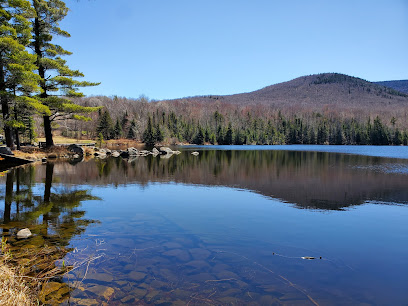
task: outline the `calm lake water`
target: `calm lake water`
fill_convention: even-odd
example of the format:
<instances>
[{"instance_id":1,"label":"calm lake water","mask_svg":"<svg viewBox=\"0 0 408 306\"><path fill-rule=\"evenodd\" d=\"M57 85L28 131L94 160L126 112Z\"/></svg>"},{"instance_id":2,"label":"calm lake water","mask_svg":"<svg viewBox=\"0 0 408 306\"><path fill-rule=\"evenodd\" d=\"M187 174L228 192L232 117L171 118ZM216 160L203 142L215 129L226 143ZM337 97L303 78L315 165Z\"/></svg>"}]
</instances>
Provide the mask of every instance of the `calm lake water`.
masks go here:
<instances>
[{"instance_id":1,"label":"calm lake water","mask_svg":"<svg viewBox=\"0 0 408 306\"><path fill-rule=\"evenodd\" d=\"M40 245L54 245L70 251L57 265L74 265L78 267L62 279L53 280L55 287L46 298L50 304L60 302L73 305L125 304L192 305L408 305L408 147L261 146L217 147L182 147L182 154L167 159L153 156L130 159L91 159L87 161L54 161L17 168L3 174L1 192L4 203L1 221L4 235L14 247L27 248ZM36 236L27 240L15 241L13 234L22 227L29 227ZM200 151L200 156L190 155L192 150Z\"/></svg>"}]
</instances>

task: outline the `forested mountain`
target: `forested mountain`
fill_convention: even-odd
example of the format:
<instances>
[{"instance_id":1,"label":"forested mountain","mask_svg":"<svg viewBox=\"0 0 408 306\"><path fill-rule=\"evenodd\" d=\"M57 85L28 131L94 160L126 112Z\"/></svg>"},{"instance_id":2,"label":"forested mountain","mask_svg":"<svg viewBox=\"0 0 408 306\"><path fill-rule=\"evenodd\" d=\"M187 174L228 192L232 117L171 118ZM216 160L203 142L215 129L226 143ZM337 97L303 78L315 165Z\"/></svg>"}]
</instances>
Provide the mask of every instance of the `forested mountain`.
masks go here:
<instances>
[{"instance_id":1,"label":"forested mountain","mask_svg":"<svg viewBox=\"0 0 408 306\"><path fill-rule=\"evenodd\" d=\"M295 143L342 144L407 144L408 137L408 94L354 77L333 73L326 73L297 78L291 81L270 86L253 92L221 96L201 96L159 101L150 101L145 97L133 99L97 96L79 99L77 103L86 106L103 106L104 110L94 117L98 123L80 123L79 128L70 126L67 130L81 130L90 137L95 137L101 133L105 139L125 137L135 139L139 139L152 144L156 142L176 143L180 142L224 144L287 144Z\"/></svg>"},{"instance_id":2,"label":"forested mountain","mask_svg":"<svg viewBox=\"0 0 408 306\"><path fill-rule=\"evenodd\" d=\"M210 101L216 99L231 103L244 105L263 104L281 108L304 106L316 108L326 106L340 108L353 108L360 109L371 108L381 109L386 105L393 106L408 106L408 94L402 93L396 90L358 78L336 73L325 73L321 74L300 77L290 81L269 86L252 92L225 96L214 96L198 97L188 98L191 100Z\"/></svg>"},{"instance_id":3,"label":"forested mountain","mask_svg":"<svg viewBox=\"0 0 408 306\"><path fill-rule=\"evenodd\" d=\"M395 90L408 94L408 80L393 80L391 81L387 81L375 82L375 84L376 84L394 89Z\"/></svg>"}]
</instances>

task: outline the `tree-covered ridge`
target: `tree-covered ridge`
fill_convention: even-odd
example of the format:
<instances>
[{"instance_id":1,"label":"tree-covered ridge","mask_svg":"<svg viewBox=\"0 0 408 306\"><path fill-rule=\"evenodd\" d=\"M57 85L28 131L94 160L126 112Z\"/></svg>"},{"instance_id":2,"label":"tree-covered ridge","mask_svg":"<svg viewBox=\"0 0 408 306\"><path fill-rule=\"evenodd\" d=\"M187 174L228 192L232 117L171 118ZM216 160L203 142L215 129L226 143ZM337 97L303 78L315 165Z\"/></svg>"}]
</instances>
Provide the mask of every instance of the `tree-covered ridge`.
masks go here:
<instances>
[{"instance_id":1,"label":"tree-covered ridge","mask_svg":"<svg viewBox=\"0 0 408 306\"><path fill-rule=\"evenodd\" d=\"M379 95L386 94L393 96L408 97L408 94L385 86L381 84L369 82L363 79L337 73L332 73L330 74L321 74L316 76L316 79L311 83L316 85L321 84L332 84L336 83L341 84L345 84L351 87L360 87L364 88L368 93L372 92L379 96Z\"/></svg>"},{"instance_id":2,"label":"tree-covered ridge","mask_svg":"<svg viewBox=\"0 0 408 306\"><path fill-rule=\"evenodd\" d=\"M388 81L376 82L375 83L386 87L391 88L398 91L403 93L408 94L408 80L396 80L392 81Z\"/></svg>"}]
</instances>

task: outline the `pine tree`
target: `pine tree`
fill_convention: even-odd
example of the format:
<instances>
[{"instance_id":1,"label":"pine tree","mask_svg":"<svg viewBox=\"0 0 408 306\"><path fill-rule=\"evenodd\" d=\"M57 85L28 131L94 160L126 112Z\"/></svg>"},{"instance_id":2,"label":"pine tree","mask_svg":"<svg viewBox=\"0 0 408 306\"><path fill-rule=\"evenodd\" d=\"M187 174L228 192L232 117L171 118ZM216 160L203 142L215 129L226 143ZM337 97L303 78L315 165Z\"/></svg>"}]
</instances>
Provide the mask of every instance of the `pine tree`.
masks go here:
<instances>
[{"instance_id":1,"label":"pine tree","mask_svg":"<svg viewBox=\"0 0 408 306\"><path fill-rule=\"evenodd\" d=\"M70 37L70 34L59 28L59 22L68 14L68 9L63 1L59 0L33 0L33 7L35 11L35 16L32 27L33 39L30 45L33 49L37 59L36 64L38 67L38 74L41 79L40 84L42 91L39 97L42 103L51 109L51 114L43 115L44 125L44 131L46 139L46 147L53 146L52 128L51 123L56 120L74 119L88 121L90 117L80 114L86 114L97 110L97 107L86 107L74 104L69 98L84 96L77 90L81 87L98 85L100 83L94 83L76 80L75 78L84 76L81 72L69 68L62 56L70 55L72 53L65 50L60 46L52 43L54 35L65 37Z\"/></svg>"},{"instance_id":2,"label":"pine tree","mask_svg":"<svg viewBox=\"0 0 408 306\"><path fill-rule=\"evenodd\" d=\"M117 139L121 138L123 135L122 127L119 121L119 119L117 119L116 122L114 129L114 138Z\"/></svg>"},{"instance_id":3,"label":"pine tree","mask_svg":"<svg viewBox=\"0 0 408 306\"><path fill-rule=\"evenodd\" d=\"M154 137L155 143L158 143L164 140L164 137L163 132L160 127L159 123L156 124L156 125Z\"/></svg>"},{"instance_id":4,"label":"pine tree","mask_svg":"<svg viewBox=\"0 0 408 306\"><path fill-rule=\"evenodd\" d=\"M129 139L135 139L136 137L136 123L134 119L131 122L131 124L126 138Z\"/></svg>"},{"instance_id":5,"label":"pine tree","mask_svg":"<svg viewBox=\"0 0 408 306\"><path fill-rule=\"evenodd\" d=\"M114 134L114 129L112 120L110 115L108 111L106 110L105 110L100 117L98 123L96 131L99 135L100 132L106 140L110 139Z\"/></svg>"},{"instance_id":6,"label":"pine tree","mask_svg":"<svg viewBox=\"0 0 408 306\"><path fill-rule=\"evenodd\" d=\"M193 143L199 145L205 144L204 143L205 137L201 127L199 125L198 127L198 131L195 137L194 138Z\"/></svg>"},{"instance_id":7,"label":"pine tree","mask_svg":"<svg viewBox=\"0 0 408 306\"><path fill-rule=\"evenodd\" d=\"M232 127L231 123L229 123L226 134L225 135L224 140L224 144L228 145L232 145L233 141L233 136Z\"/></svg>"},{"instance_id":8,"label":"pine tree","mask_svg":"<svg viewBox=\"0 0 408 306\"><path fill-rule=\"evenodd\" d=\"M143 142L148 146L153 146L156 142L155 133L152 122L152 119L149 115L147 127L143 134Z\"/></svg>"},{"instance_id":9,"label":"pine tree","mask_svg":"<svg viewBox=\"0 0 408 306\"><path fill-rule=\"evenodd\" d=\"M28 97L30 93L35 92L38 88L38 78L32 71L36 68L34 63L36 58L24 49L28 44L31 37L29 19L33 14L29 1L21 0L17 1L9 0L2 0L0 3L0 97L6 141L7 146L14 149L13 133L13 129L20 128L24 125L15 114L18 108L23 108L28 111L36 111L44 113L49 113L49 109L43 106L34 99ZM14 112L11 108L15 108Z\"/></svg>"}]
</instances>

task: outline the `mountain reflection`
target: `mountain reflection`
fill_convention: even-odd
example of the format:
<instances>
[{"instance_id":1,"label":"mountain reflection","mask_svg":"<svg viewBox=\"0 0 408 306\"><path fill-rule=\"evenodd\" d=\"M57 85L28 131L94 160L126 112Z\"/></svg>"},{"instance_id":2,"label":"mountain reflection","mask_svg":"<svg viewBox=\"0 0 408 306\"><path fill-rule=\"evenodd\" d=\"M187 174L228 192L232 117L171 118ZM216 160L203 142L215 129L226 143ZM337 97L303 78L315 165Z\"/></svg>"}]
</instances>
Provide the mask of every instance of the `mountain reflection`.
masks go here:
<instances>
[{"instance_id":1,"label":"mountain reflection","mask_svg":"<svg viewBox=\"0 0 408 306\"><path fill-rule=\"evenodd\" d=\"M61 183L77 185L114 185L139 184L144 185L150 182L171 182L212 186L224 186L245 189L295 204L300 208L306 208L334 210L371 201L407 203L408 195L408 178L406 174L378 171L391 165L407 167L407 161L401 160L366 156L319 152L279 151L236 151L206 150L200 152L200 156L193 156L187 151L167 159L150 156L126 160L120 158L96 159L74 165L64 162L56 162L54 171ZM49 167L41 167L36 173L36 181L45 176ZM47 197L44 192L44 203Z\"/></svg>"}]
</instances>

